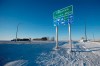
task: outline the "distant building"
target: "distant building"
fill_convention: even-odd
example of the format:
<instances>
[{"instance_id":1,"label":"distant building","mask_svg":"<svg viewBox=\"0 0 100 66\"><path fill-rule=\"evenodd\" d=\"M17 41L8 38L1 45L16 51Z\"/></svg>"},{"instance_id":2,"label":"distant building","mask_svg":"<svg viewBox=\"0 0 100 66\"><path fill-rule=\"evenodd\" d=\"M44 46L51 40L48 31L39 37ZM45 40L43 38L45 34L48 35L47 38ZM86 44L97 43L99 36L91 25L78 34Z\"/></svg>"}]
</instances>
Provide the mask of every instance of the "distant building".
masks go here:
<instances>
[{"instance_id":1,"label":"distant building","mask_svg":"<svg viewBox=\"0 0 100 66\"><path fill-rule=\"evenodd\" d=\"M86 40L83 36L80 41L81 42L87 42L87 38Z\"/></svg>"}]
</instances>

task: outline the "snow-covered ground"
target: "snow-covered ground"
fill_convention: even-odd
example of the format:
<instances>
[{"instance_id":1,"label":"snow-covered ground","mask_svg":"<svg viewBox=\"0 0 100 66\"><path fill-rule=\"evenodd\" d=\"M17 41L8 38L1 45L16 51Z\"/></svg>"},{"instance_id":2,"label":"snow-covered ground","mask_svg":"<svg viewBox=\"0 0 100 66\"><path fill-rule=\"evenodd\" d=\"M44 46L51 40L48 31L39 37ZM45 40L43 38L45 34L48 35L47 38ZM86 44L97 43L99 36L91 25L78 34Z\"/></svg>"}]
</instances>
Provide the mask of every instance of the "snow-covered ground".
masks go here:
<instances>
[{"instance_id":1,"label":"snow-covered ground","mask_svg":"<svg viewBox=\"0 0 100 66\"><path fill-rule=\"evenodd\" d=\"M27 61L25 60L15 60L17 61L13 61L9 62L3 66L26 66L27 65Z\"/></svg>"},{"instance_id":2,"label":"snow-covered ground","mask_svg":"<svg viewBox=\"0 0 100 66\"><path fill-rule=\"evenodd\" d=\"M100 56L99 57L98 52L100 54L100 50L99 50L95 49L95 51L90 49L94 49L94 47L98 47L98 49L100 49L100 44L98 44L89 42L87 43L81 43L73 44L73 47L72 52L69 52L70 48L70 45L66 44L62 46L59 46L61 47L57 50L52 51L49 53L42 53L40 57L38 57L37 61L38 59L37 63L41 65L39 66L100 66Z\"/></svg>"},{"instance_id":3,"label":"snow-covered ground","mask_svg":"<svg viewBox=\"0 0 100 66\"><path fill-rule=\"evenodd\" d=\"M98 42L88 42L84 43L80 43L84 45L84 47L85 47L91 51L95 54L100 56L100 43Z\"/></svg>"},{"instance_id":4,"label":"snow-covered ground","mask_svg":"<svg viewBox=\"0 0 100 66\"><path fill-rule=\"evenodd\" d=\"M1 47L0 54L0 64L1 64L0 66L100 66L100 43L89 42L81 43L83 42L79 43L73 43L72 48L72 52L70 52L70 45L68 43L64 44L66 42L59 42L59 49L55 50L55 43L49 44L51 43L47 44L13 44L15 45L11 44L0 44L0 49Z\"/></svg>"}]
</instances>

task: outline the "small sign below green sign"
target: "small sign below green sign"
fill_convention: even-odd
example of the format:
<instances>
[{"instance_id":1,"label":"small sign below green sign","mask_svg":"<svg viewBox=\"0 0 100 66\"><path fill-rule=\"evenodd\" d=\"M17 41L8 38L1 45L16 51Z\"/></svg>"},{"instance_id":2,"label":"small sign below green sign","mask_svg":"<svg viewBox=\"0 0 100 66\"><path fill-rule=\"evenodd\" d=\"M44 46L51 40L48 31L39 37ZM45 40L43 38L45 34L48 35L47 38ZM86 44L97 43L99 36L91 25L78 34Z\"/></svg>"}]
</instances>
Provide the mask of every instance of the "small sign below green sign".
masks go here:
<instances>
[{"instance_id":1,"label":"small sign below green sign","mask_svg":"<svg viewBox=\"0 0 100 66\"><path fill-rule=\"evenodd\" d=\"M54 12L53 13L53 19L56 20L63 17L65 21L66 20L67 20L69 15L72 15L73 13L73 5L70 5L70 6L63 8Z\"/></svg>"}]
</instances>

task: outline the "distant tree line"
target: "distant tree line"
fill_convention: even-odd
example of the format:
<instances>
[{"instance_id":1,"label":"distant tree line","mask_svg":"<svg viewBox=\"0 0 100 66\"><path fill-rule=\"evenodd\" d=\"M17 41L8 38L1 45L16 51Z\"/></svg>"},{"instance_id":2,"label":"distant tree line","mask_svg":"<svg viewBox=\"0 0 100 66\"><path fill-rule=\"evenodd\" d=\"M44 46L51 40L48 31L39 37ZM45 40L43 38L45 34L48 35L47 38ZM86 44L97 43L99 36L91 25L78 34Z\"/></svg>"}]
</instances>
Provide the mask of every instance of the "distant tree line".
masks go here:
<instances>
[{"instance_id":1,"label":"distant tree line","mask_svg":"<svg viewBox=\"0 0 100 66\"><path fill-rule=\"evenodd\" d=\"M40 38L36 38L32 40L37 40L48 41L54 41L54 37L51 38L51 39L48 37L44 37Z\"/></svg>"},{"instance_id":2,"label":"distant tree line","mask_svg":"<svg viewBox=\"0 0 100 66\"><path fill-rule=\"evenodd\" d=\"M51 39L48 37L43 37L41 38L37 38L33 39L29 38L25 38L21 39L19 38L11 40L12 41L33 41L31 40L36 41L54 41L55 40L53 36Z\"/></svg>"},{"instance_id":3,"label":"distant tree line","mask_svg":"<svg viewBox=\"0 0 100 66\"><path fill-rule=\"evenodd\" d=\"M44 37L40 38L36 38L32 40L38 40L47 41L49 39L47 37Z\"/></svg>"},{"instance_id":4,"label":"distant tree line","mask_svg":"<svg viewBox=\"0 0 100 66\"><path fill-rule=\"evenodd\" d=\"M17 38L19 39L14 39L10 41L31 41L31 39L29 38L22 38L24 39Z\"/></svg>"}]
</instances>

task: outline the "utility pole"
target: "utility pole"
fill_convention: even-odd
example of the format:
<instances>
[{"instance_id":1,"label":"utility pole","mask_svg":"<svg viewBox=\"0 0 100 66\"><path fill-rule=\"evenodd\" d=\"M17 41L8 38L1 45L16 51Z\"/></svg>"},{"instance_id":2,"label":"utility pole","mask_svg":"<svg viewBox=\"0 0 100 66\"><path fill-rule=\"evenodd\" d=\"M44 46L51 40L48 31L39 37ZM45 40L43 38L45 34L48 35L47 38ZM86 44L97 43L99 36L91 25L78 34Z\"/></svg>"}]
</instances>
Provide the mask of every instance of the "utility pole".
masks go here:
<instances>
[{"instance_id":1,"label":"utility pole","mask_svg":"<svg viewBox=\"0 0 100 66\"><path fill-rule=\"evenodd\" d=\"M85 24L85 39L87 42L87 32L86 21Z\"/></svg>"},{"instance_id":2,"label":"utility pole","mask_svg":"<svg viewBox=\"0 0 100 66\"><path fill-rule=\"evenodd\" d=\"M16 41L15 39L16 43L18 38L18 33L20 22L17 26L16 35Z\"/></svg>"},{"instance_id":3,"label":"utility pole","mask_svg":"<svg viewBox=\"0 0 100 66\"><path fill-rule=\"evenodd\" d=\"M94 32L93 34L93 41L95 41Z\"/></svg>"}]
</instances>

